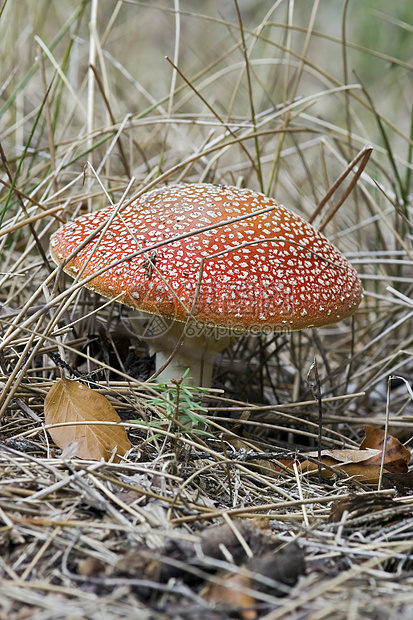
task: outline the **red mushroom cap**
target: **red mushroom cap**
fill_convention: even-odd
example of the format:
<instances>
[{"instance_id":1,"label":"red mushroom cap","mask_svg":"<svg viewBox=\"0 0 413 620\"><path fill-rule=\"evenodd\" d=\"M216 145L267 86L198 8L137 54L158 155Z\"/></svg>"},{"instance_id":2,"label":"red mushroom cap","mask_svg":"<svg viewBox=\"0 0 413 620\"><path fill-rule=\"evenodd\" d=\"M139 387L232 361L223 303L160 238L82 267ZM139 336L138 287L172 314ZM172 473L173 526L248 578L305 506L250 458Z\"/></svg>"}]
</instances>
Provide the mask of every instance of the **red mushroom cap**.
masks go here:
<instances>
[{"instance_id":1,"label":"red mushroom cap","mask_svg":"<svg viewBox=\"0 0 413 620\"><path fill-rule=\"evenodd\" d=\"M147 193L116 215L103 236L99 233L64 266L64 270L74 278L83 268L82 278L109 267L87 283L87 287L106 297L116 298L127 306L181 321L187 321L189 311L198 322L247 331L285 331L324 326L334 323L351 315L362 299L362 286L355 270L337 249L310 224L269 197L248 189L208 184L170 186ZM113 214L113 206L82 216L62 227L51 238L51 254L56 263L61 263L92 233Z\"/></svg>"}]
</instances>

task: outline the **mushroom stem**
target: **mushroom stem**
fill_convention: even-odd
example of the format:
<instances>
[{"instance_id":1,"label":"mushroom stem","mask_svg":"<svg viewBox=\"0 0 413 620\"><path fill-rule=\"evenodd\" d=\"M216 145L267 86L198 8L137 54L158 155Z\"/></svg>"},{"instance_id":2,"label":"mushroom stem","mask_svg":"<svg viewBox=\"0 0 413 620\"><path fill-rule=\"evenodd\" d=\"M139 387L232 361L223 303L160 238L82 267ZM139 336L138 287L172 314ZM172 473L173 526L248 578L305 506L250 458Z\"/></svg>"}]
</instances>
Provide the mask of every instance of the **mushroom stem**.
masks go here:
<instances>
[{"instance_id":1,"label":"mushroom stem","mask_svg":"<svg viewBox=\"0 0 413 620\"><path fill-rule=\"evenodd\" d=\"M230 343L232 339L227 330L219 329L194 323L185 323L162 318L143 312L132 313L129 319L130 324L139 339L143 340L148 344L150 354L155 356L155 365L157 373L156 382L169 382L173 379L177 380L181 378L189 367L189 373L185 379L187 383L203 387L210 387L212 383L212 374L215 355L225 349Z\"/></svg>"}]
</instances>

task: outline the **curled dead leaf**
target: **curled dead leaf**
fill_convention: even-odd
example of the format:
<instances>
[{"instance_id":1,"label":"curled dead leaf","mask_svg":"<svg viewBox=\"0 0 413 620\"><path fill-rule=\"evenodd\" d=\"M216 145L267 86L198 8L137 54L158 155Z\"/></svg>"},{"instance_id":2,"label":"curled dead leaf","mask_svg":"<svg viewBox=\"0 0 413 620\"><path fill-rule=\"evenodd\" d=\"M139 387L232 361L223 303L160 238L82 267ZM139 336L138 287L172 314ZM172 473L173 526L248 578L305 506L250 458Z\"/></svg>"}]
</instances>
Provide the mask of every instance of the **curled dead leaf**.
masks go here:
<instances>
[{"instance_id":1,"label":"curled dead leaf","mask_svg":"<svg viewBox=\"0 0 413 620\"><path fill-rule=\"evenodd\" d=\"M384 464L385 471L395 473L407 473L411 455L409 450L403 446L398 439L389 434L386 440ZM385 436L385 432L381 429L366 425L365 430L366 435L359 449L367 448L379 450L380 454L369 463L381 465L382 454Z\"/></svg>"},{"instance_id":2,"label":"curled dead leaf","mask_svg":"<svg viewBox=\"0 0 413 620\"><path fill-rule=\"evenodd\" d=\"M80 458L96 460L109 460L115 451L115 462L128 451L131 446L125 430L122 426L117 426L116 423L121 421L114 408L104 396L77 381L62 378L56 382L46 396L44 405L45 421L47 425L70 423L70 425L51 428L48 430L54 442L63 450L69 450L72 455ZM113 422L113 425L99 425L95 422ZM85 424L85 422L93 422L93 424Z\"/></svg>"},{"instance_id":3,"label":"curled dead leaf","mask_svg":"<svg viewBox=\"0 0 413 620\"><path fill-rule=\"evenodd\" d=\"M385 434L383 430L369 426L365 426L366 435L359 449L325 450L321 451L321 462L325 467L322 471L323 478L332 478L335 471L341 471L366 483L377 483L379 479ZM407 473L411 456L410 451L393 436L387 435L384 459L384 472ZM299 463L299 467L302 472L308 474L318 473L318 453L316 451L303 454L306 459ZM280 461L288 468L293 469L293 460Z\"/></svg>"}]
</instances>

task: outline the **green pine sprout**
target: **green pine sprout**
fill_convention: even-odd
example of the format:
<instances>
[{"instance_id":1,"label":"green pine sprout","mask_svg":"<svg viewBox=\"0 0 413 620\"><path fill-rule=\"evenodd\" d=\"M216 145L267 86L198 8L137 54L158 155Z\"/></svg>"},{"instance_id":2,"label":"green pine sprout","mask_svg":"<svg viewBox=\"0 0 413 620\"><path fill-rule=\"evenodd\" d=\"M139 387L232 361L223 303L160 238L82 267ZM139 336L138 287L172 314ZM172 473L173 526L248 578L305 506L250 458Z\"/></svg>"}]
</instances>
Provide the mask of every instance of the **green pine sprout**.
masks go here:
<instances>
[{"instance_id":1,"label":"green pine sprout","mask_svg":"<svg viewBox=\"0 0 413 620\"><path fill-rule=\"evenodd\" d=\"M169 383L160 383L152 387L159 392L159 396L147 401L148 406L152 406L165 411L165 417L176 423L179 427L192 430L201 423L207 422L203 416L208 413L208 409L201 404L201 401L196 399L197 395L207 393L207 389L196 386L187 385L185 382L189 372L188 368L179 380L173 380ZM201 432L198 428L196 432Z\"/></svg>"}]
</instances>

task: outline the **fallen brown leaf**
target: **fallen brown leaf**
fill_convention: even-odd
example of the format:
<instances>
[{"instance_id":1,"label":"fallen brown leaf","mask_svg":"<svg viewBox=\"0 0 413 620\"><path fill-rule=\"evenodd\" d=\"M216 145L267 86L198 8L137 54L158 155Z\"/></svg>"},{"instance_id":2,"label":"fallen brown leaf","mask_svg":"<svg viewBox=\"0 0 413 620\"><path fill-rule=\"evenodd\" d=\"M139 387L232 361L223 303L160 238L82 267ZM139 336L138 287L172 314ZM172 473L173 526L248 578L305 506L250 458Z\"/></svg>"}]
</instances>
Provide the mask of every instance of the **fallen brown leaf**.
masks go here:
<instances>
[{"instance_id":1,"label":"fallen brown leaf","mask_svg":"<svg viewBox=\"0 0 413 620\"><path fill-rule=\"evenodd\" d=\"M386 441L384 464L386 472L399 473L407 473L411 455L409 450L396 438L389 434ZM359 449L369 448L370 449L378 449L381 453L375 458L373 458L370 464L381 464L385 433L383 430L371 426L365 425L365 431L366 435Z\"/></svg>"},{"instance_id":2,"label":"fallen brown leaf","mask_svg":"<svg viewBox=\"0 0 413 620\"><path fill-rule=\"evenodd\" d=\"M323 477L330 478L334 476L334 470L343 471L349 476L368 483L377 483L379 479L385 433L383 430L369 426L365 426L366 435L359 449L325 450L321 451L321 463L327 467L322 470ZM388 434L384 459L384 472L407 473L411 456L410 452L394 437ZM310 457L311 461L307 458L298 464L301 471L308 474L318 473L318 465L316 461L319 454L315 451L303 454L304 457ZM292 460L280 461L291 470L293 466Z\"/></svg>"},{"instance_id":3,"label":"fallen brown leaf","mask_svg":"<svg viewBox=\"0 0 413 620\"><path fill-rule=\"evenodd\" d=\"M243 620L255 620L257 617L257 612L254 608L255 602L253 597L244 591L251 588L251 584L250 580L247 576L240 574L227 574L225 575L220 575L221 579L221 583L216 583L212 582L208 583L202 594L204 599L208 602L214 604L228 605L237 609L239 616Z\"/></svg>"},{"instance_id":4,"label":"fallen brown leaf","mask_svg":"<svg viewBox=\"0 0 413 620\"><path fill-rule=\"evenodd\" d=\"M62 378L55 383L45 398L44 408L46 424L73 423L72 425L52 428L48 429L55 443L64 450L70 446L71 453L74 446L74 456L85 459L99 460L103 458L107 461L116 450L115 461L119 461L119 457L125 454L131 446L125 430L122 426L108 425L84 424L84 422L121 422L120 418L113 407L104 396L77 381Z\"/></svg>"}]
</instances>

